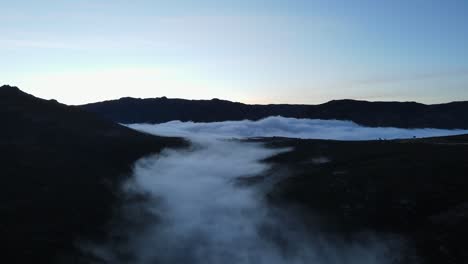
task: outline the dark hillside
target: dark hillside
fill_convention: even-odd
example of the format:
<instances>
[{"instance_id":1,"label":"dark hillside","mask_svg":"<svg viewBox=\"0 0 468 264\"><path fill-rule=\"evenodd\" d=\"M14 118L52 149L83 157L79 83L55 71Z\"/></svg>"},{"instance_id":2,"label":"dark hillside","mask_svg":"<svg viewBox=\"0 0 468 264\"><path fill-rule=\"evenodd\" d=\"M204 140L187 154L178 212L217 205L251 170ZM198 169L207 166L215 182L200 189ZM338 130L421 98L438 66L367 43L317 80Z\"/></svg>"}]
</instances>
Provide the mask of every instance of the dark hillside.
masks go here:
<instances>
[{"instance_id":1,"label":"dark hillside","mask_svg":"<svg viewBox=\"0 0 468 264\"><path fill-rule=\"evenodd\" d=\"M54 101L43 100L22 92L17 87L4 86L0 88L0 119L2 123L0 130L0 164L1 168L0 203L0 225L1 249L4 263L52 263L62 256L67 255L70 259L66 261L71 264L76 253L73 243L76 238L99 238L103 233L106 223L117 201L116 187L121 179L128 174L134 161L143 156L159 151L163 148L180 146L185 143L180 139L157 137L143 134L102 119L75 107L66 106Z\"/></svg>"},{"instance_id":2,"label":"dark hillside","mask_svg":"<svg viewBox=\"0 0 468 264\"><path fill-rule=\"evenodd\" d=\"M271 201L300 205L323 217L325 226L334 232L346 233L367 230L402 234L413 239L419 252L424 258L426 263L468 263L467 245L468 238L468 135L461 136L415 140L346 142L317 140L302 140L277 138L263 140L274 147L292 147L294 151L273 157L269 161L282 167L287 166L291 172L291 176L276 185L275 191L270 194Z\"/></svg>"},{"instance_id":3,"label":"dark hillside","mask_svg":"<svg viewBox=\"0 0 468 264\"><path fill-rule=\"evenodd\" d=\"M276 105L266 106L247 105L240 103L216 99L210 100L197 100L169 99L164 97L162 98L147 99L123 98L118 100L108 101L80 106L84 109L98 114L111 120L122 123L160 123L174 120L204 122L211 122L231 120L240 120L247 119L256 120L273 115L284 115L290 117L303 115L308 107L304 106Z\"/></svg>"},{"instance_id":4,"label":"dark hillside","mask_svg":"<svg viewBox=\"0 0 468 264\"><path fill-rule=\"evenodd\" d=\"M256 120L272 116L278 116L298 118L350 120L362 125L375 127L379 126L388 127L413 128L421 128L468 129L468 102L457 102L435 105L426 105L413 102L373 102L350 100L338 100L318 105L251 105L215 99L211 100L194 100L170 99L164 98L145 99L125 98L80 106L85 110L96 113L115 122L126 123L160 123L175 120L201 122L208 122L234 120Z\"/></svg>"}]
</instances>

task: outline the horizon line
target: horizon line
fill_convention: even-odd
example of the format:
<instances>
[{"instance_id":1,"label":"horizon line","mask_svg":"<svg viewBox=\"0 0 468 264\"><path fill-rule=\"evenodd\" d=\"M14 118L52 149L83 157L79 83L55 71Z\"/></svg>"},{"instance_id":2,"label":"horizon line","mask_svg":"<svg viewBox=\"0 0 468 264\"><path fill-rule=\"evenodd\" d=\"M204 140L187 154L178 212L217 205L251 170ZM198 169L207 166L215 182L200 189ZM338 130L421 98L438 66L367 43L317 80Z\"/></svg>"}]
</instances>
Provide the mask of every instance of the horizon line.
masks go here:
<instances>
[{"instance_id":1,"label":"horizon line","mask_svg":"<svg viewBox=\"0 0 468 264\"><path fill-rule=\"evenodd\" d=\"M25 91L15 85L5 84L1 84L0 88L10 87L8 88L15 88L24 93L32 95L32 96L46 100L54 100L66 105L73 106L79 106L88 105L121 100L125 99L146 100L155 100L160 99L175 100L198 101L212 101L216 100L234 103L238 103L246 105L287 105L308 106L321 105L337 101L352 101L356 102L379 103L413 103L427 106L436 105L443 105L455 103L459 103L468 102L468 99L462 100L447 101L443 102L435 103L424 103L412 100L405 101L393 100L376 100L349 98L332 99L319 103L251 103L221 98L214 97L210 99L197 99L191 98L169 97L165 96L153 97L139 97L127 96L115 98L106 99L98 101L93 101L88 103L76 104L70 104L62 102L55 98L44 98L31 93Z\"/></svg>"}]
</instances>

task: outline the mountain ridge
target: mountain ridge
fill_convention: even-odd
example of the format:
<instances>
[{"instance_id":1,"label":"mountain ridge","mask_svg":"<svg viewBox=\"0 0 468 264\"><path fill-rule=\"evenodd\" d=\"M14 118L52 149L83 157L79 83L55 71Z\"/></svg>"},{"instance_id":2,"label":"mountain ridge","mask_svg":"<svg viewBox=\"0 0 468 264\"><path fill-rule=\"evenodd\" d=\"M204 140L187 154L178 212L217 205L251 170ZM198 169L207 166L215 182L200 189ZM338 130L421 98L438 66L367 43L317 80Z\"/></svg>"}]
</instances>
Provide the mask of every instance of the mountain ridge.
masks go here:
<instances>
[{"instance_id":1,"label":"mountain ridge","mask_svg":"<svg viewBox=\"0 0 468 264\"><path fill-rule=\"evenodd\" d=\"M165 97L155 98L138 98L126 97L119 99L106 101L78 106L88 111L96 113L103 117L119 123L161 123L175 120L201 122L212 122L246 120L257 120L272 116L279 116L295 118L328 119L350 120L361 125L373 127L428 128L453 129L468 129L468 101L459 101L447 103L430 105L414 102L373 102L349 99L333 100L319 105L289 104L269 104L265 105L253 104L247 104L218 99L202 100L170 99Z\"/></svg>"}]
</instances>

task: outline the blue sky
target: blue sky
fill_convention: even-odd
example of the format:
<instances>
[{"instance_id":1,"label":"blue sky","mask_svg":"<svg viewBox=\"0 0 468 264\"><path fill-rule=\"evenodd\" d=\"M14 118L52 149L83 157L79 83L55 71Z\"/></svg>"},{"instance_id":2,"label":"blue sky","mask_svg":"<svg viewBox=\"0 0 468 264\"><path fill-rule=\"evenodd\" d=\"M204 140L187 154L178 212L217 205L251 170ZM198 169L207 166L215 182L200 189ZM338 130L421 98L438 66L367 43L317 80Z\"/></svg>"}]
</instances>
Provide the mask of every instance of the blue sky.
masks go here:
<instances>
[{"instance_id":1,"label":"blue sky","mask_svg":"<svg viewBox=\"0 0 468 264\"><path fill-rule=\"evenodd\" d=\"M147 0L51 1L18 0L1 2L0 33L0 82L17 86L26 91L45 98L55 98L67 104L78 104L128 96L139 97L157 97L162 96L198 99L221 98L249 103L319 103L334 99L346 98L387 101L392 100L434 103L468 99L468 1L395 0L391 1L359 0L352 1L324 0L240 0L234 1L194 0L151 1Z\"/></svg>"}]
</instances>

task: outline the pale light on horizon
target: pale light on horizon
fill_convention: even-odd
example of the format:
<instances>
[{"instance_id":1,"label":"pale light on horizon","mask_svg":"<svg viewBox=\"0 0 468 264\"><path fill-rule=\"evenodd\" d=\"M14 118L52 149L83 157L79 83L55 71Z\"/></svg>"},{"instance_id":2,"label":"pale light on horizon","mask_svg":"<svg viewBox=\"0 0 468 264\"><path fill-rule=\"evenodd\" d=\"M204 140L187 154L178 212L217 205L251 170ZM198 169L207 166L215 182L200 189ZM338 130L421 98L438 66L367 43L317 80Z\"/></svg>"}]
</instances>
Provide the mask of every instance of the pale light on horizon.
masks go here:
<instances>
[{"instance_id":1,"label":"pale light on horizon","mask_svg":"<svg viewBox=\"0 0 468 264\"><path fill-rule=\"evenodd\" d=\"M210 0L196 1L178 0L169 2L142 0L129 2L104 0L98 3L86 1L67 2L20 0L0 4L8 14L0 18L1 23L9 26L0 28L0 55L4 63L0 64L0 83L16 86L39 97L52 98L68 104L81 104L124 97L150 98L163 96L192 99L206 99L217 98L248 103L261 103L317 104L336 99L354 99L386 101L416 101L424 103L440 103L468 99L468 36L467 19L468 4L452 1L431 1L431 5L400 0L376 3L372 1L360 0L352 4L334 0L300 0L286 1L244 0L219 2Z\"/></svg>"}]
</instances>

